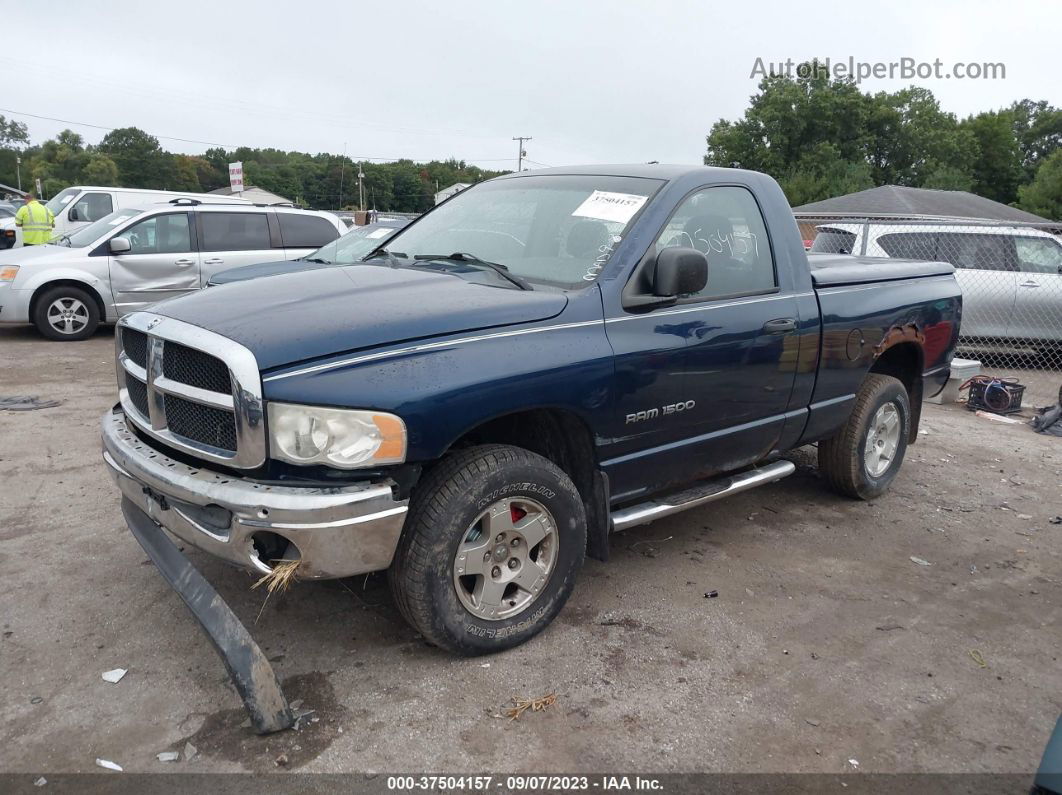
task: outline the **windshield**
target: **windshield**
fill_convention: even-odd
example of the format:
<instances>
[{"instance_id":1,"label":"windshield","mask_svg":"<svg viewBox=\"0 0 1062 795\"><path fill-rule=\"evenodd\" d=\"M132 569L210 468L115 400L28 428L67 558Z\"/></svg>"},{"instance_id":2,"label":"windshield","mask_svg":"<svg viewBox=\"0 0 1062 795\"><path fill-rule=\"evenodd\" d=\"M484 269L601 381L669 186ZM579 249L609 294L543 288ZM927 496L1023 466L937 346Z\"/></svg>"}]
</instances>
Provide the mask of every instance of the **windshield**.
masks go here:
<instances>
[{"instance_id":1,"label":"windshield","mask_svg":"<svg viewBox=\"0 0 1062 795\"><path fill-rule=\"evenodd\" d=\"M361 227L357 227L305 257L308 260L323 260L332 264L351 264L359 261L367 254L381 245L399 229L394 227L371 224Z\"/></svg>"},{"instance_id":2,"label":"windshield","mask_svg":"<svg viewBox=\"0 0 1062 795\"><path fill-rule=\"evenodd\" d=\"M585 175L541 175L489 181L465 190L395 236L385 247L394 255L393 265L443 270L460 275L471 273L501 285L515 286L498 273L484 276L485 267L477 267L473 259L499 264L512 275L531 284L575 290L594 282L633 218L662 183L655 179ZM461 264L434 262L429 256L447 257L458 252L464 256Z\"/></svg>"},{"instance_id":3,"label":"windshield","mask_svg":"<svg viewBox=\"0 0 1062 795\"><path fill-rule=\"evenodd\" d=\"M77 188L67 188L57 194L44 205L55 215L58 215L81 191Z\"/></svg>"},{"instance_id":4,"label":"windshield","mask_svg":"<svg viewBox=\"0 0 1062 795\"><path fill-rule=\"evenodd\" d=\"M113 212L108 215L89 225L61 238L56 242L74 248L86 247L94 243L103 236L128 220L140 214L142 210L130 208Z\"/></svg>"}]
</instances>

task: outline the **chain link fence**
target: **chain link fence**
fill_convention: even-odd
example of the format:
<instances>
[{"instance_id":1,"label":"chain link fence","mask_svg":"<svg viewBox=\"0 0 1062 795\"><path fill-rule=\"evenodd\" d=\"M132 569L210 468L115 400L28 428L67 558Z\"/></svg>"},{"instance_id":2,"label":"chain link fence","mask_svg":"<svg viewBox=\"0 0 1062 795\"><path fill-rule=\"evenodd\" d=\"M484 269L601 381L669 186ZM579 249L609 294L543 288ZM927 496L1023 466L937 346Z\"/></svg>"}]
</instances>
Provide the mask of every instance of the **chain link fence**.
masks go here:
<instances>
[{"instance_id":1,"label":"chain link fence","mask_svg":"<svg viewBox=\"0 0 1062 795\"><path fill-rule=\"evenodd\" d=\"M1030 389L1026 406L1037 403L1035 397L1056 395L1062 374L1062 224L1021 224L974 220L936 220L824 216L797 213L796 218L805 243L810 252L847 253L866 256L933 260L952 263L964 297L958 356L982 361L982 373L1015 377Z\"/></svg>"}]
</instances>

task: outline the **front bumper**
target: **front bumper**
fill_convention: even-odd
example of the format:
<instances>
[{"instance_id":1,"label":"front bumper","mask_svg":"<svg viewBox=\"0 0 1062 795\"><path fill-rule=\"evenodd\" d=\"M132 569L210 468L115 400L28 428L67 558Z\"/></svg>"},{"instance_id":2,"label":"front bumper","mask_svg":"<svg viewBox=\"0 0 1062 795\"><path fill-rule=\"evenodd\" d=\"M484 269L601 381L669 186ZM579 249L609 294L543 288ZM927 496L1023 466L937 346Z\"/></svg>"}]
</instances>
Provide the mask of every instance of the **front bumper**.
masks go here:
<instances>
[{"instance_id":1,"label":"front bumper","mask_svg":"<svg viewBox=\"0 0 1062 795\"><path fill-rule=\"evenodd\" d=\"M123 412L116 407L102 417L103 457L124 497L159 525L187 543L239 567L265 573L271 570L268 562L260 557L253 542L257 534L273 534L290 543L282 558L301 560L297 575L304 579L340 578L387 568L392 560L408 508L406 500L394 500L391 485L385 482L365 483L333 488L263 485L200 467L189 466L169 457L145 443L127 426Z\"/></svg>"}]
</instances>

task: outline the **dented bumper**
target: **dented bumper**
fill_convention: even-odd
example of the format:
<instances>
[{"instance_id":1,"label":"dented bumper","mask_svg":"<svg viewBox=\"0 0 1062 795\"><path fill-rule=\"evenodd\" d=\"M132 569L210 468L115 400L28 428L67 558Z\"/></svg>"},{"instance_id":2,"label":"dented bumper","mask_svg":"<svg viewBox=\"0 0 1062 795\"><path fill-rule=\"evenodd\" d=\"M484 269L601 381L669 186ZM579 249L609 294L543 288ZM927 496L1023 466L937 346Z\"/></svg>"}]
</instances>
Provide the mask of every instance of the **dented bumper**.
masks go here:
<instances>
[{"instance_id":1,"label":"dented bumper","mask_svg":"<svg viewBox=\"0 0 1062 795\"><path fill-rule=\"evenodd\" d=\"M389 482L366 483L334 488L263 485L200 467L189 466L154 449L133 433L120 410L112 410L102 417L103 456L124 497L150 519L189 544L237 566L265 573L271 569L259 550L268 547L282 550L275 557L300 560L299 577L305 579L339 578L384 569L390 565L407 512L407 501L394 499Z\"/></svg>"}]
</instances>

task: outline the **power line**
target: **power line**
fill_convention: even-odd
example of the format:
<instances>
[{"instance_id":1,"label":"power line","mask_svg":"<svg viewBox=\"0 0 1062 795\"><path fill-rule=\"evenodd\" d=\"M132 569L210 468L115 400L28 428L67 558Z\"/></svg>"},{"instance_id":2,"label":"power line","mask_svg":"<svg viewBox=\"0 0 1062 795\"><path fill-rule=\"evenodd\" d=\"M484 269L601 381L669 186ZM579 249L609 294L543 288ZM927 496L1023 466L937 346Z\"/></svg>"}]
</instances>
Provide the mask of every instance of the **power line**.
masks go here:
<instances>
[{"instance_id":1,"label":"power line","mask_svg":"<svg viewBox=\"0 0 1062 795\"><path fill-rule=\"evenodd\" d=\"M518 136L511 139L518 142L518 154L517 173L522 172L522 161L526 153L523 148L524 142L532 140L532 137L528 136Z\"/></svg>"},{"instance_id":2,"label":"power line","mask_svg":"<svg viewBox=\"0 0 1062 795\"><path fill-rule=\"evenodd\" d=\"M43 120L103 130L110 132L121 128L110 127L89 123L69 120L35 114L0 107L1 112ZM224 148L239 148L228 144L218 143L149 133L157 138Z\"/></svg>"}]
</instances>

